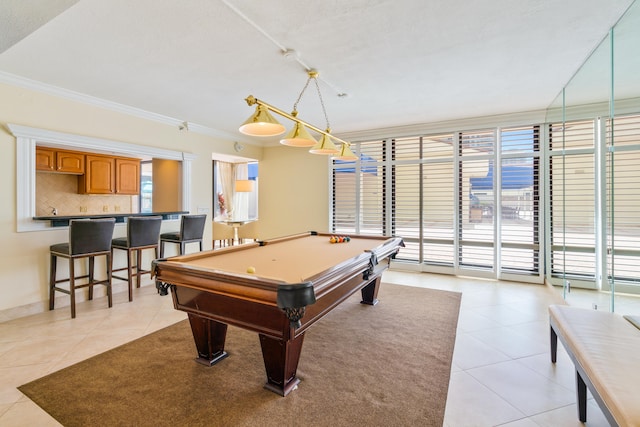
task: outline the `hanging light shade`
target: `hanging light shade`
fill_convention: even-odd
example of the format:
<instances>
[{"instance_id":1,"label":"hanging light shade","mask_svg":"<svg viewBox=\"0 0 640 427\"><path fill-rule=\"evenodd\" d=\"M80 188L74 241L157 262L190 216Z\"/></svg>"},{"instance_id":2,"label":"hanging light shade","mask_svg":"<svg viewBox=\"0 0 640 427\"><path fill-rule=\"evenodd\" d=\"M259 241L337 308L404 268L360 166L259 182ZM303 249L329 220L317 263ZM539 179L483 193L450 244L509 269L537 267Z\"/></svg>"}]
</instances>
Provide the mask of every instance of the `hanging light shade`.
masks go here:
<instances>
[{"instance_id":1,"label":"hanging light shade","mask_svg":"<svg viewBox=\"0 0 640 427\"><path fill-rule=\"evenodd\" d=\"M285 132L287 129L274 118L265 106L259 104L256 108L256 110L252 116L243 123L239 130L241 133L252 136L274 136L279 135Z\"/></svg>"},{"instance_id":2,"label":"hanging light shade","mask_svg":"<svg viewBox=\"0 0 640 427\"><path fill-rule=\"evenodd\" d=\"M350 148L349 145L343 143L339 153L338 155L332 157L332 159L336 160L349 161L354 161L358 158L353 152Z\"/></svg>"},{"instance_id":3,"label":"hanging light shade","mask_svg":"<svg viewBox=\"0 0 640 427\"><path fill-rule=\"evenodd\" d=\"M323 134L319 142L313 147L309 151L310 153L317 154L323 154L328 155L339 154L339 150L338 150L333 142L330 137L325 134ZM329 129L327 129L327 133L331 133Z\"/></svg>"},{"instance_id":4,"label":"hanging light shade","mask_svg":"<svg viewBox=\"0 0 640 427\"><path fill-rule=\"evenodd\" d=\"M294 126L288 134L284 138L280 140L280 143L287 146L296 147L311 147L315 146L318 142L310 135L306 128L303 124L299 122L295 122ZM297 112L294 111L291 115L295 118L297 116Z\"/></svg>"}]
</instances>

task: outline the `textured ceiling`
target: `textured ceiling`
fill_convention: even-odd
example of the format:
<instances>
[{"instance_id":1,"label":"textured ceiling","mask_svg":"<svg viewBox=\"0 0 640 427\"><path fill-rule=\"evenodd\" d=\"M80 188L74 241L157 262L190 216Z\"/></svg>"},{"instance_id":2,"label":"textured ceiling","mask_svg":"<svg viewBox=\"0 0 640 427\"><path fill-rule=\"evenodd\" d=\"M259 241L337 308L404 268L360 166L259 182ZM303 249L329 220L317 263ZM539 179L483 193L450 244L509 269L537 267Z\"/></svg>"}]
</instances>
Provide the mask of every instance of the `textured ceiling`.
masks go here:
<instances>
[{"instance_id":1,"label":"textured ceiling","mask_svg":"<svg viewBox=\"0 0 640 427\"><path fill-rule=\"evenodd\" d=\"M248 141L236 129L252 112L243 99L250 94L289 112L306 81L305 67L320 70L320 87L332 129L335 134L542 109L548 106L633 0L351 0L347 1L251 0L0 0L0 81L31 81L166 116L238 141ZM314 86L310 86L298 107L302 119L324 129L325 121ZM281 53L293 48L299 56L288 59Z\"/></svg>"}]
</instances>

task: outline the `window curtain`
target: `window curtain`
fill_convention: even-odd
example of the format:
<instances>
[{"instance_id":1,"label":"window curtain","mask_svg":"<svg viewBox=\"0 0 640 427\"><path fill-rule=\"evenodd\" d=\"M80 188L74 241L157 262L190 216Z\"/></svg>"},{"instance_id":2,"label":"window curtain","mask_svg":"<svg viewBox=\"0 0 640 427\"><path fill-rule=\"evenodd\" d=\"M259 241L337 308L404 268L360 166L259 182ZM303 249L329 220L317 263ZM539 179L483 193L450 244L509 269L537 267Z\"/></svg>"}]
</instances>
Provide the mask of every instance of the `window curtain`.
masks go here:
<instances>
[{"instance_id":1,"label":"window curtain","mask_svg":"<svg viewBox=\"0 0 640 427\"><path fill-rule=\"evenodd\" d=\"M236 180L248 180L248 164L244 163L231 163L222 161L218 161L218 171L220 175L220 179L222 194L222 199L224 207L224 219L235 220L247 220L249 217L249 193L236 192L235 187Z\"/></svg>"},{"instance_id":2,"label":"window curtain","mask_svg":"<svg viewBox=\"0 0 640 427\"><path fill-rule=\"evenodd\" d=\"M235 168L235 172L233 204L234 220L245 220L249 219L249 197L250 193L240 192L235 192L235 180L248 180L248 164L243 163L241 164L234 164Z\"/></svg>"},{"instance_id":3,"label":"window curtain","mask_svg":"<svg viewBox=\"0 0 640 427\"><path fill-rule=\"evenodd\" d=\"M217 161L220 179L222 194L222 200L219 200L221 207L221 214L224 218L228 218L230 219L234 217L234 210L235 206L234 202L235 196L235 176L236 166L235 164L222 161ZM224 207L224 212L222 212L222 207Z\"/></svg>"}]
</instances>

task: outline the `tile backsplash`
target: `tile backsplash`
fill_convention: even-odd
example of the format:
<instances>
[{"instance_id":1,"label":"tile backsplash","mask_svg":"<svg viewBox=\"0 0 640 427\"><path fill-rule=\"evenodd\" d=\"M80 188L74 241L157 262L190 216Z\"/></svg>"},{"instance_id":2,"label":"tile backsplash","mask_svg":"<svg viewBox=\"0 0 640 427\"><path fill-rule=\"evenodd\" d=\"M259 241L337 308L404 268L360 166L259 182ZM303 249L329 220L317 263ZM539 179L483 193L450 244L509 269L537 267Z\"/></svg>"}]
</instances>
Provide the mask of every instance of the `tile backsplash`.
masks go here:
<instances>
[{"instance_id":1,"label":"tile backsplash","mask_svg":"<svg viewBox=\"0 0 640 427\"><path fill-rule=\"evenodd\" d=\"M138 196L124 195L94 195L78 194L77 175L40 172L36 174L36 216L52 216L54 208L59 216L82 215L91 215L134 213L138 213Z\"/></svg>"}]
</instances>

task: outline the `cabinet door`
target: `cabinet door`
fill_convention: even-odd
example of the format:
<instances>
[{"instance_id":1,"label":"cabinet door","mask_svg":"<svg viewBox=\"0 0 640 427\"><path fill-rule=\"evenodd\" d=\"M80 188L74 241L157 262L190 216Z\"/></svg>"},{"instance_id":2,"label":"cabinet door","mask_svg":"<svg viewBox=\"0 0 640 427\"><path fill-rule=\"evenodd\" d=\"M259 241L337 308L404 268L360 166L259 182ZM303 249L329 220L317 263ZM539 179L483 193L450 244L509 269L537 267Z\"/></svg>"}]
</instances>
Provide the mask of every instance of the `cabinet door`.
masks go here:
<instances>
[{"instance_id":1,"label":"cabinet door","mask_svg":"<svg viewBox=\"0 0 640 427\"><path fill-rule=\"evenodd\" d=\"M140 161L136 159L130 159L116 158L115 162L116 166L116 194L138 195L140 191Z\"/></svg>"},{"instance_id":2,"label":"cabinet door","mask_svg":"<svg viewBox=\"0 0 640 427\"><path fill-rule=\"evenodd\" d=\"M79 192L90 194L111 194L115 192L115 159L112 157L102 156L86 155L86 168L85 173L81 180L79 187Z\"/></svg>"},{"instance_id":3,"label":"cabinet door","mask_svg":"<svg viewBox=\"0 0 640 427\"><path fill-rule=\"evenodd\" d=\"M83 174L85 169L85 163L84 154L76 152L64 151L56 151L56 171L61 172Z\"/></svg>"},{"instance_id":4,"label":"cabinet door","mask_svg":"<svg viewBox=\"0 0 640 427\"><path fill-rule=\"evenodd\" d=\"M35 156L36 170L41 171L55 171L55 150L37 147L36 148Z\"/></svg>"}]
</instances>

